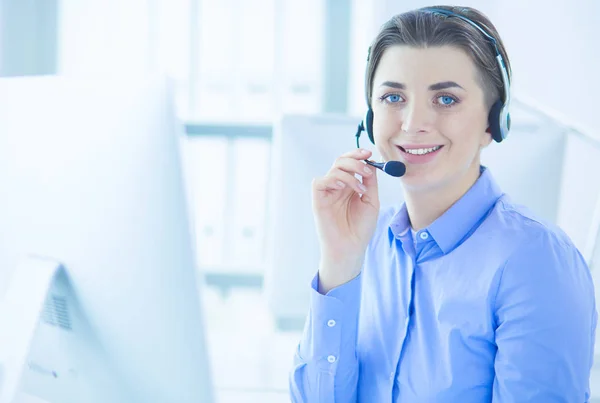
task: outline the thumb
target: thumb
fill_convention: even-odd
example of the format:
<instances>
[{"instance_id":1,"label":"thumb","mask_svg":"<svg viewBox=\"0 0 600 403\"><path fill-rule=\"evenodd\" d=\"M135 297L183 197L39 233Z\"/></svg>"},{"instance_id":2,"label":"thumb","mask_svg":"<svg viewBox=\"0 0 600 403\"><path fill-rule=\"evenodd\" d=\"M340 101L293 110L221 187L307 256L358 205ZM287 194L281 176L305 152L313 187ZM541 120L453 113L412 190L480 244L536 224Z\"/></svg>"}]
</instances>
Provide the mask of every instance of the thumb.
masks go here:
<instances>
[{"instance_id":1,"label":"thumb","mask_svg":"<svg viewBox=\"0 0 600 403\"><path fill-rule=\"evenodd\" d=\"M374 205L378 205L379 201L378 185L378 181L377 177L380 173L378 169L374 167L369 167L375 172L371 175L362 177L362 181L367 189L366 195L368 199L364 200Z\"/></svg>"}]
</instances>

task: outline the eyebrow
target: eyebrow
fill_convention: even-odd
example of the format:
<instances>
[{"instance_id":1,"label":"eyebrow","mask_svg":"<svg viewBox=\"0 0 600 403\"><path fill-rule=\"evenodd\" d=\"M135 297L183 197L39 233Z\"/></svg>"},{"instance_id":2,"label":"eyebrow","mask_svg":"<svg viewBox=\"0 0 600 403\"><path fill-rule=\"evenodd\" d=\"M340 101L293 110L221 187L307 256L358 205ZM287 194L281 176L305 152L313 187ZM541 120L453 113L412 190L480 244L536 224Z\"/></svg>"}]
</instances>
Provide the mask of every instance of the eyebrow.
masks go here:
<instances>
[{"instance_id":1,"label":"eyebrow","mask_svg":"<svg viewBox=\"0 0 600 403\"><path fill-rule=\"evenodd\" d=\"M429 88L430 91L436 91L451 88L459 88L464 90L464 88L455 82L451 81L444 81L446 82L441 82L430 85ZM389 81L385 81L380 85L398 89L405 90L406 88L405 84L397 82Z\"/></svg>"}]
</instances>

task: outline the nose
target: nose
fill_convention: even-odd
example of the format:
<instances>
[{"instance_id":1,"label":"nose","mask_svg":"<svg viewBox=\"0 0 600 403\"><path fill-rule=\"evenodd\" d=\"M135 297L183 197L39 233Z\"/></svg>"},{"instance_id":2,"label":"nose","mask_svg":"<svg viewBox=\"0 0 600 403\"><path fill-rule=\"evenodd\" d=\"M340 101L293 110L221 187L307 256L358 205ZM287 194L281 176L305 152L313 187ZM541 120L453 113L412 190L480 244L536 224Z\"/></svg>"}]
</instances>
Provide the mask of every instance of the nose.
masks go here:
<instances>
[{"instance_id":1,"label":"nose","mask_svg":"<svg viewBox=\"0 0 600 403\"><path fill-rule=\"evenodd\" d=\"M431 129L433 117L430 109L425 105L413 102L403 109L402 114L402 121L401 130L409 134L425 133L430 131Z\"/></svg>"}]
</instances>

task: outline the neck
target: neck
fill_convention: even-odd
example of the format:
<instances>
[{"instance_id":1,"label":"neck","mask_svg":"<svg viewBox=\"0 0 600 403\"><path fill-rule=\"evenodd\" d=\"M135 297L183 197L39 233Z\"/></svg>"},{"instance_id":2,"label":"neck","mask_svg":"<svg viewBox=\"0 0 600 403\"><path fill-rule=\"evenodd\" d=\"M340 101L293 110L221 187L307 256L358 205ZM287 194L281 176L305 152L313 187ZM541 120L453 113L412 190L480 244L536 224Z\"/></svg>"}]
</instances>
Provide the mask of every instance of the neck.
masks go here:
<instances>
[{"instance_id":1,"label":"neck","mask_svg":"<svg viewBox=\"0 0 600 403\"><path fill-rule=\"evenodd\" d=\"M405 201L412 228L417 231L427 227L442 215L470 189L480 176L479 164L474 164L460 177L446 183L443 186L432 189L417 191L405 191Z\"/></svg>"}]
</instances>

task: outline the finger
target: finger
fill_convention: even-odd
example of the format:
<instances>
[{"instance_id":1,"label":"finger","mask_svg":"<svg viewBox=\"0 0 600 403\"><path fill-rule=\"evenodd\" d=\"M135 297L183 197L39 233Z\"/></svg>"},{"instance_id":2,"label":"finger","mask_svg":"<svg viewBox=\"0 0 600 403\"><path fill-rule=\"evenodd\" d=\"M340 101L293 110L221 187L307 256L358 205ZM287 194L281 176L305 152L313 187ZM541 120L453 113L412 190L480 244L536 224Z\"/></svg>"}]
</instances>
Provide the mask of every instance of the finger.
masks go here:
<instances>
[{"instance_id":1,"label":"finger","mask_svg":"<svg viewBox=\"0 0 600 403\"><path fill-rule=\"evenodd\" d=\"M370 175L363 176L362 180L363 184L366 188L366 192L363 196L363 201L371 203L375 206L379 204L378 182L377 175L379 174L377 169L373 168L375 170L374 174Z\"/></svg>"},{"instance_id":2,"label":"finger","mask_svg":"<svg viewBox=\"0 0 600 403\"><path fill-rule=\"evenodd\" d=\"M352 158L357 159L368 159L372 154L373 153L369 150L360 148L357 148L346 153L341 156L342 157Z\"/></svg>"},{"instance_id":3,"label":"finger","mask_svg":"<svg viewBox=\"0 0 600 403\"><path fill-rule=\"evenodd\" d=\"M361 182L361 181L352 174L339 169L336 169L324 177L313 180L313 188L318 191L335 190L341 190L349 188L360 194L367 193L367 188Z\"/></svg>"},{"instance_id":4,"label":"finger","mask_svg":"<svg viewBox=\"0 0 600 403\"><path fill-rule=\"evenodd\" d=\"M374 174L375 168L368 165L362 161L349 157L339 157L334 163L330 173L338 169L347 172L351 174L357 174L361 176L370 176Z\"/></svg>"}]
</instances>

